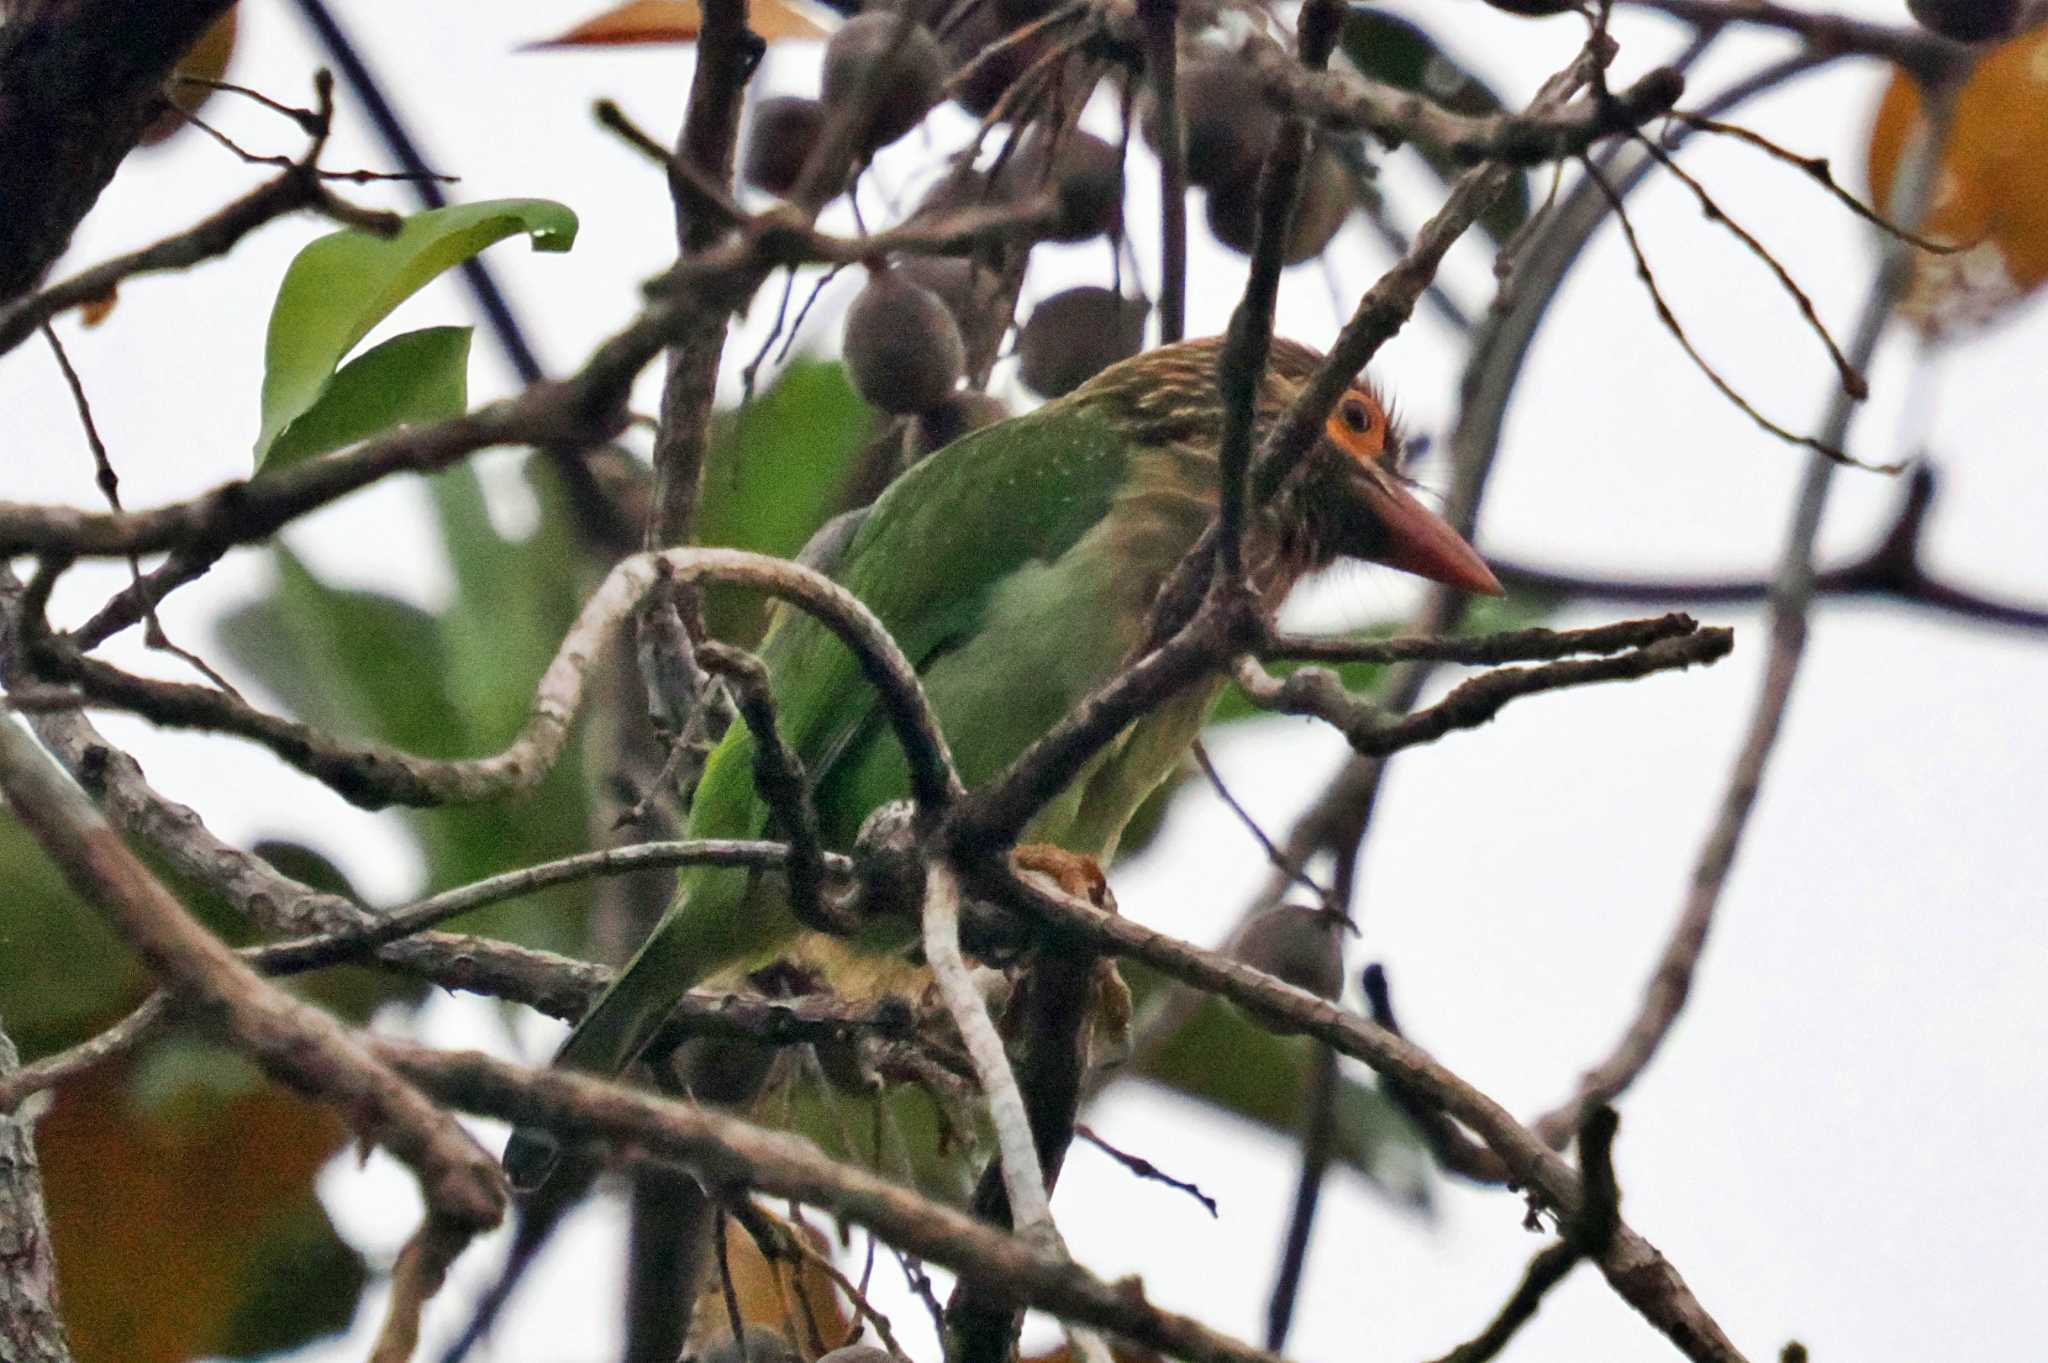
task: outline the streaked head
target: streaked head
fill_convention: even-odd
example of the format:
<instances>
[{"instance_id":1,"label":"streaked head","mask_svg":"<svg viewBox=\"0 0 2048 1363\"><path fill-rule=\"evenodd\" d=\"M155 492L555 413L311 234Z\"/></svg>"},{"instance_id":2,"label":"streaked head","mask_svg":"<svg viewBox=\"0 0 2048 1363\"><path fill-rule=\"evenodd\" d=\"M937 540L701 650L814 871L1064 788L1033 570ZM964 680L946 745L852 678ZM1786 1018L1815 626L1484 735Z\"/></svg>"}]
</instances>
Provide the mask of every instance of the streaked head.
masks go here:
<instances>
[{"instance_id":1,"label":"streaked head","mask_svg":"<svg viewBox=\"0 0 2048 1363\"><path fill-rule=\"evenodd\" d=\"M1292 562L1293 577L1344 556L1379 563L1474 593L1502 595L1498 581L1466 541L1412 493L1401 472L1403 438L1388 404L1371 384L1360 378L1339 398L1310 452L1280 488L1266 517L1278 533L1280 556ZM1223 339L1210 337L1155 349L1111 367L1063 401L1105 404L1139 441L1216 448L1223 420L1215 368ZM1324 357L1306 346L1276 336L1255 405L1255 440L1263 439L1315 373Z\"/></svg>"}]
</instances>

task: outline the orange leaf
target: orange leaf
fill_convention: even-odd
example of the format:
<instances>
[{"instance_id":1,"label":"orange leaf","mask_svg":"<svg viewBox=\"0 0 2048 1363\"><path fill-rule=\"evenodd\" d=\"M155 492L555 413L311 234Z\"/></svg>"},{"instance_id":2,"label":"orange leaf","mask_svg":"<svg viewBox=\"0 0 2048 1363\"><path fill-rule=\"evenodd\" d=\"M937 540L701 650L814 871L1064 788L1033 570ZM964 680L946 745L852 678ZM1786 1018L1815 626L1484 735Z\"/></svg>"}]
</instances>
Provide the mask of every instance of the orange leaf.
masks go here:
<instances>
[{"instance_id":1,"label":"orange leaf","mask_svg":"<svg viewBox=\"0 0 2048 1363\"><path fill-rule=\"evenodd\" d=\"M695 0L627 0L576 25L557 36L524 45L524 50L689 42L696 40L701 26L701 12ZM759 36L770 41L785 39L821 39L825 34L821 28L781 0L755 0L749 7L749 24Z\"/></svg>"},{"instance_id":2,"label":"orange leaf","mask_svg":"<svg viewBox=\"0 0 2048 1363\"><path fill-rule=\"evenodd\" d=\"M231 6L212 23L179 61L173 75L216 81L222 79L234 51L237 34L237 8ZM184 127L187 121L179 110L195 112L216 92L207 86L182 83L174 80L166 91L177 109L166 111L148 126L138 140L142 146L154 146Z\"/></svg>"},{"instance_id":3,"label":"orange leaf","mask_svg":"<svg viewBox=\"0 0 2048 1363\"><path fill-rule=\"evenodd\" d=\"M1952 254L1921 253L1902 312L1931 339L1977 330L2001 318L2048 280L2048 25L2017 36L1986 54L1958 95L1954 121L1922 235L1966 249ZM1873 203L1884 212L1906 147L1926 132L1918 86L1902 72L1895 72L1877 111L1870 136L1869 174Z\"/></svg>"},{"instance_id":4,"label":"orange leaf","mask_svg":"<svg viewBox=\"0 0 2048 1363\"><path fill-rule=\"evenodd\" d=\"M742 1324L767 1326L784 1334L803 1358L817 1356L816 1342L829 1351L847 1339L852 1328L840 1290L808 1255L798 1263L767 1261L749 1233L732 1219L725 1222L727 1261ZM716 1269L706 1271L692 1318L692 1342L695 1352L730 1331L730 1316ZM756 1204L757 1213L789 1234L796 1235L820 1255L829 1254L829 1246L814 1227L790 1223Z\"/></svg>"},{"instance_id":5,"label":"orange leaf","mask_svg":"<svg viewBox=\"0 0 2048 1363\"><path fill-rule=\"evenodd\" d=\"M155 1111L138 1096L136 1079L144 1052L113 1060L61 1086L36 1131L67 1325L78 1363L176 1363L262 1344L275 1349L277 1322L251 1322L248 1310L269 1297L260 1282L283 1246L313 1239L339 1249L313 1191L314 1176L347 1137L331 1111L263 1082L228 1096L200 1094Z\"/></svg>"}]
</instances>

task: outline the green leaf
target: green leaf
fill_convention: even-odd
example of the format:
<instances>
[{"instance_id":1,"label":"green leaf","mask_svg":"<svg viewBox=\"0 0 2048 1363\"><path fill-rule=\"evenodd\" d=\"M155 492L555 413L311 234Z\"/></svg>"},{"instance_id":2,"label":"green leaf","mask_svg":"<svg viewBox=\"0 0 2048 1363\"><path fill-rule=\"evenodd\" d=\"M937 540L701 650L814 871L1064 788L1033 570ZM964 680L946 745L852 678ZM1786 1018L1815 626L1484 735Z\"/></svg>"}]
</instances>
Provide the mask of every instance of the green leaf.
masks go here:
<instances>
[{"instance_id":1,"label":"green leaf","mask_svg":"<svg viewBox=\"0 0 2048 1363\"><path fill-rule=\"evenodd\" d=\"M461 415L467 408L467 370L472 328L461 326L424 328L389 338L341 367L313 405L291 422L259 460L259 467L277 469L384 433L403 425L429 423Z\"/></svg>"},{"instance_id":2,"label":"green leaf","mask_svg":"<svg viewBox=\"0 0 2048 1363\"><path fill-rule=\"evenodd\" d=\"M0 883L6 884L6 906L0 909L0 1018L28 1061L82 1040L110 1023L138 1000L149 984L145 969L92 908L76 897L38 842L6 810L0 810Z\"/></svg>"},{"instance_id":3,"label":"green leaf","mask_svg":"<svg viewBox=\"0 0 2048 1363\"><path fill-rule=\"evenodd\" d=\"M425 211L408 218L398 234L388 238L348 229L316 240L303 249L288 268L273 308L266 346L260 432L254 450L259 467L285 429L321 399L343 358L382 318L435 277L509 235L527 232L536 251L568 251L578 230L575 215L566 206L547 200L514 198Z\"/></svg>"},{"instance_id":4,"label":"green leaf","mask_svg":"<svg viewBox=\"0 0 2048 1363\"><path fill-rule=\"evenodd\" d=\"M281 544L273 549L279 584L273 596L231 612L218 623L219 638L231 655L281 695L300 719L337 735L366 737L430 757L457 757L468 752L467 725L449 702L441 683L448 670L435 617L408 603L377 592L334 589L318 579Z\"/></svg>"},{"instance_id":5,"label":"green leaf","mask_svg":"<svg viewBox=\"0 0 2048 1363\"><path fill-rule=\"evenodd\" d=\"M469 464L460 464L432 477L428 482L456 585L454 600L440 618L449 671L445 681L451 698L469 719L469 727L486 745L507 742L527 717L535 685L581 605L587 583L566 567L582 560L554 473L537 460L529 462L526 481L543 505L537 530L523 542L505 539L492 524L481 479Z\"/></svg>"},{"instance_id":6,"label":"green leaf","mask_svg":"<svg viewBox=\"0 0 2048 1363\"><path fill-rule=\"evenodd\" d=\"M749 404L714 417L711 448L706 459L697 535L702 543L748 549L779 556L793 556L820 525L840 509L854 463L870 437L874 417L836 362L797 360ZM707 593L707 615L713 636L743 645L757 638L765 620L765 606L758 593L716 588Z\"/></svg>"},{"instance_id":7,"label":"green leaf","mask_svg":"<svg viewBox=\"0 0 2048 1363\"><path fill-rule=\"evenodd\" d=\"M1449 55L1425 31L1413 23L1380 10L1354 6L1347 9L1340 36L1340 51L1361 74L1405 90L1418 93L1456 113L1485 117L1502 111L1504 106L1495 92ZM1480 219L1480 225L1497 242L1504 243L1530 214L1530 195L1527 173L1516 172L1508 189ZM1446 184L1469 167L1453 158L1444 146L1418 137L1409 143Z\"/></svg>"},{"instance_id":8,"label":"green leaf","mask_svg":"<svg viewBox=\"0 0 2048 1363\"><path fill-rule=\"evenodd\" d=\"M248 1254L247 1265L225 1326L220 1353L237 1358L270 1357L348 1328L370 1276L364 1257L341 1239L317 1198L309 1196L296 1206L282 1208Z\"/></svg>"},{"instance_id":9,"label":"green leaf","mask_svg":"<svg viewBox=\"0 0 2048 1363\"><path fill-rule=\"evenodd\" d=\"M1145 1078L1291 1139L1298 1138L1304 1121L1314 1044L1304 1037L1278 1037L1257 1027L1231 1004L1208 997L1181 1028L1139 1061L1137 1072ZM1406 1118L1373 1086L1347 1075L1339 1078L1335 1157L1407 1205L1425 1208L1429 1202L1427 1167L1420 1142Z\"/></svg>"},{"instance_id":10,"label":"green leaf","mask_svg":"<svg viewBox=\"0 0 2048 1363\"><path fill-rule=\"evenodd\" d=\"M475 757L502 746L516 729L540 670L537 662L488 652L489 636L476 632L490 605L455 608L455 618L471 620L470 642L459 647L447 621L380 593L341 589L323 583L282 546L275 547L279 584L273 595L228 615L217 628L229 654L281 695L298 717L336 735L365 737L427 757ZM536 789L514 798L482 805L404 811L426 854L430 884L445 887L585 848L590 834L580 762L573 745ZM460 926L550 950L574 950L582 945L590 887L573 884L484 911ZM457 556L505 554L494 560L510 591L528 590L539 609L573 591L544 533L524 545L508 546L483 524ZM500 700L489 714L469 706L483 691L459 688L456 679L494 675ZM459 585L475 575L458 565ZM508 625L519 618L507 598Z\"/></svg>"}]
</instances>

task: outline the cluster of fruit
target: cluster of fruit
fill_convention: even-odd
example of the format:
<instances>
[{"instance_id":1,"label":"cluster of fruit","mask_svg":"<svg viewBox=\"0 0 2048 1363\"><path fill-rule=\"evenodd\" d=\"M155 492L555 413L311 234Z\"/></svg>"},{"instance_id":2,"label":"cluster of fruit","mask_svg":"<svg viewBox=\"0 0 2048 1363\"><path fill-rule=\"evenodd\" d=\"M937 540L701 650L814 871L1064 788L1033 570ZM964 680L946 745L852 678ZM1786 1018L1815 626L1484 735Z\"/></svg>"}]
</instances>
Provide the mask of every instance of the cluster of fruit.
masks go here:
<instances>
[{"instance_id":1,"label":"cluster of fruit","mask_svg":"<svg viewBox=\"0 0 2048 1363\"><path fill-rule=\"evenodd\" d=\"M754 110L740 170L748 185L787 197L830 123L871 104L855 145L863 159L907 134L945 97L988 118L1027 72L1064 85L1059 99L1012 99L1016 108L1078 107L1088 61L1062 59L1055 25L1036 25L1051 12L1051 0L977 0L953 10L936 5L931 28L880 6L851 16L831 37L824 54L821 97L766 98ZM845 316L844 353L851 378L865 399L887 413L917 418L919 447L931 450L1008 414L1000 399L961 388L974 338L1004 311L1007 263L996 251L969 256L922 256L869 262L869 278ZM912 220L934 221L963 208L1051 204L1050 241L1079 242L1124 231L1123 149L1063 122L1031 122L987 171L964 159L944 174L911 213ZM1178 82L1189 184L1205 193L1209 226L1220 243L1248 254L1254 232L1259 168L1279 123L1242 66L1219 56L1188 59ZM1105 367L1142 350L1150 306L1110 288L1084 284L1040 300L1017 333L1018 378L1033 392L1048 398L1067 394ZM1330 149L1318 145L1313 151L1285 260L1292 265L1319 255L1356 205L1350 171ZM1160 120L1149 110L1141 123L1146 141L1157 148Z\"/></svg>"}]
</instances>

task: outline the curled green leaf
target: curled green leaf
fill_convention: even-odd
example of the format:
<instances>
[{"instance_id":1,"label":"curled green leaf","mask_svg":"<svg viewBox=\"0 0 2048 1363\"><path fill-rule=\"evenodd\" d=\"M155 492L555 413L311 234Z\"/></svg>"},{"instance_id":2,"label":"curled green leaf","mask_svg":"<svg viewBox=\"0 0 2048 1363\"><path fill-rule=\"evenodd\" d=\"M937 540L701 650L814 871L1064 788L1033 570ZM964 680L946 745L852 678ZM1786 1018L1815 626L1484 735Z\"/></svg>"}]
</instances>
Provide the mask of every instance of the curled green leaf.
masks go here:
<instances>
[{"instance_id":1,"label":"curled green leaf","mask_svg":"<svg viewBox=\"0 0 2048 1363\"><path fill-rule=\"evenodd\" d=\"M384 316L438 275L510 235L526 233L537 251L566 251L573 243L578 223L572 210L551 200L524 199L492 201L431 210L410 217L396 236L386 238L348 229L310 242L289 266L274 303L266 345L260 431L254 446L259 467L288 427L320 402L346 355Z\"/></svg>"}]
</instances>

